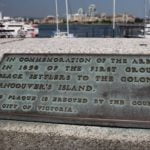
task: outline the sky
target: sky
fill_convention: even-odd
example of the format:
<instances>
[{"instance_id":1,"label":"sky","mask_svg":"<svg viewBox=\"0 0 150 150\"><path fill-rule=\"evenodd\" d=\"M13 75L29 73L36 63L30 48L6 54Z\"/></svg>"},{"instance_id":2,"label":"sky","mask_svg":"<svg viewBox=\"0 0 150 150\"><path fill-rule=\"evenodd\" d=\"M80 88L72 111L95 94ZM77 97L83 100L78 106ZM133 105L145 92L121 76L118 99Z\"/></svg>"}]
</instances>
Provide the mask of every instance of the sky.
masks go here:
<instances>
[{"instance_id":1,"label":"sky","mask_svg":"<svg viewBox=\"0 0 150 150\"><path fill-rule=\"evenodd\" d=\"M55 0L0 0L0 11L2 11L4 16L13 16L11 17L18 16L38 17L40 18L43 17L50 15L55 15ZM69 2L69 9L72 14L78 12L76 11L80 8L83 8L85 12L88 10L88 6L91 4L95 4L97 9L97 12L101 13L105 12L107 14L112 14L112 8L113 0L68 0ZM137 17L143 17L144 15L144 0L116 0L116 11L118 14L121 13L126 13L131 14ZM63 16L65 13L65 0L58 0L59 14L61 14Z\"/></svg>"}]
</instances>

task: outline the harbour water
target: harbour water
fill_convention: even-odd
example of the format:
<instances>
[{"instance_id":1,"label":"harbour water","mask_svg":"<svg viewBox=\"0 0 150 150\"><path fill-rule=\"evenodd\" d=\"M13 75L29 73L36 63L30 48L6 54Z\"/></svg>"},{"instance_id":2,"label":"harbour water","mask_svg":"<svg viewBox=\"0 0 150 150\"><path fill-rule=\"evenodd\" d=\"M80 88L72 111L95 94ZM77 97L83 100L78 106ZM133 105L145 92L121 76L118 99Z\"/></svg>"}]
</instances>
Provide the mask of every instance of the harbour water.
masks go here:
<instances>
[{"instance_id":1,"label":"harbour water","mask_svg":"<svg viewBox=\"0 0 150 150\"><path fill-rule=\"evenodd\" d=\"M112 25L81 25L71 24L70 27L70 33L73 33L75 37L88 37L86 38L95 37L103 37L101 38L107 37L111 37L113 36L113 32ZM125 26L118 26L120 25L116 26L115 35L117 37L122 37L126 36L131 37L137 37L137 36L142 28L143 27L136 27L128 28L130 27L123 25ZM55 31L56 31L56 25L40 25L39 28L39 37L43 37L41 38L47 37L51 37L53 36ZM65 32L66 30L66 25L59 25L60 31Z\"/></svg>"}]
</instances>

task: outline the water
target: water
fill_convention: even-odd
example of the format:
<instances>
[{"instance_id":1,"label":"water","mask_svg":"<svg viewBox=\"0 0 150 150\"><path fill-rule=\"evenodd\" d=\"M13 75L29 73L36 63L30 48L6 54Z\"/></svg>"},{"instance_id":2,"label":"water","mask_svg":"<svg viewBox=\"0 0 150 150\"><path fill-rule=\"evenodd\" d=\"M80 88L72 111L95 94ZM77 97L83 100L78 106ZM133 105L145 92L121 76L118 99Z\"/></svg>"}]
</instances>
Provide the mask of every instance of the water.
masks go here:
<instances>
[{"instance_id":1,"label":"water","mask_svg":"<svg viewBox=\"0 0 150 150\"><path fill-rule=\"evenodd\" d=\"M70 33L73 33L75 37L111 37L113 36L113 32L112 25L70 25ZM136 37L139 33L140 29L134 28L128 29L124 27L116 26L115 35L115 37L124 37L126 35ZM56 25L40 25L39 28L39 37L51 37L53 36L55 31L56 31ZM66 32L66 25L60 25L59 27L61 32Z\"/></svg>"}]
</instances>

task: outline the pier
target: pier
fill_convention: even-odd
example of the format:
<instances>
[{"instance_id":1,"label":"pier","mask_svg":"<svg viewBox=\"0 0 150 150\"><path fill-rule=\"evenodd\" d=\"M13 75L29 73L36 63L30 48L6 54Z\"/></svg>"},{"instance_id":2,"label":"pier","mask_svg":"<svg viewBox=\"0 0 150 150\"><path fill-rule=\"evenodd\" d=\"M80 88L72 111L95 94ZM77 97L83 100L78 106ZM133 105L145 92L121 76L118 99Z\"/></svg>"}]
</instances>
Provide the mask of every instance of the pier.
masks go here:
<instances>
[{"instance_id":1,"label":"pier","mask_svg":"<svg viewBox=\"0 0 150 150\"><path fill-rule=\"evenodd\" d=\"M122 36L125 37L129 38L132 37L134 38L135 36L137 38L139 36L136 36L143 33L141 31L145 32L144 31L144 24L117 24L117 25L122 32Z\"/></svg>"}]
</instances>

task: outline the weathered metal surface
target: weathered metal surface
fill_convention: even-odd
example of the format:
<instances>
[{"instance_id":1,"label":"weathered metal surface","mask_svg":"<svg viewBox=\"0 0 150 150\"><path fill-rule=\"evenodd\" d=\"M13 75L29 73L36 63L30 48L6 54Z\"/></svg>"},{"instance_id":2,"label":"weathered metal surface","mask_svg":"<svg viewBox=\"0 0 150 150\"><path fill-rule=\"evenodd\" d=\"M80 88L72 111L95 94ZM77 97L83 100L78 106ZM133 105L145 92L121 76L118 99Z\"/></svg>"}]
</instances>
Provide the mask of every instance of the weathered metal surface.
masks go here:
<instances>
[{"instance_id":1,"label":"weathered metal surface","mask_svg":"<svg viewBox=\"0 0 150 150\"><path fill-rule=\"evenodd\" d=\"M5 54L0 65L0 119L11 119L31 121L56 122L57 123L85 124L90 125L118 126L123 127L137 127L150 128L150 56L144 55L101 55L59 54Z\"/></svg>"}]
</instances>

